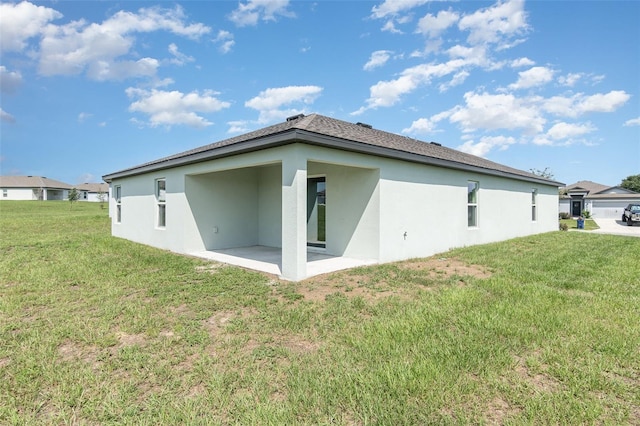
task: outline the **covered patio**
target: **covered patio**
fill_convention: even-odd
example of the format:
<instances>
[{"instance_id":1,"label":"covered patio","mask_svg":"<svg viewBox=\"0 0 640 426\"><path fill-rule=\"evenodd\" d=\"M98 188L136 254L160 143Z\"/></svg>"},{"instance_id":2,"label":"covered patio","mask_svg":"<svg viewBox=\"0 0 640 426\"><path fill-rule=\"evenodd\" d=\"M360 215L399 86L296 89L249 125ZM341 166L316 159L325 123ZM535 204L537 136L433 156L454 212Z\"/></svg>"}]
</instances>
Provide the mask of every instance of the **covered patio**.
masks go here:
<instances>
[{"instance_id":1,"label":"covered patio","mask_svg":"<svg viewBox=\"0 0 640 426\"><path fill-rule=\"evenodd\" d=\"M278 248L262 246L233 248L221 250L212 250L190 253L194 256L210 260L229 264L263 272L274 275L282 276L282 250ZM307 252L307 263L306 267L307 277L310 277L345 269L375 264L378 262L373 259L358 259L341 256L334 256L309 250Z\"/></svg>"},{"instance_id":2,"label":"covered patio","mask_svg":"<svg viewBox=\"0 0 640 426\"><path fill-rule=\"evenodd\" d=\"M278 151L278 156L259 157L254 161L239 162L231 167L215 170L205 168L185 176L185 193L194 227L184 228L191 237L186 252L196 256L270 273L295 281L311 276L378 262L379 214L378 194L379 170L343 161L339 164L328 157L326 151L294 144Z\"/></svg>"}]
</instances>

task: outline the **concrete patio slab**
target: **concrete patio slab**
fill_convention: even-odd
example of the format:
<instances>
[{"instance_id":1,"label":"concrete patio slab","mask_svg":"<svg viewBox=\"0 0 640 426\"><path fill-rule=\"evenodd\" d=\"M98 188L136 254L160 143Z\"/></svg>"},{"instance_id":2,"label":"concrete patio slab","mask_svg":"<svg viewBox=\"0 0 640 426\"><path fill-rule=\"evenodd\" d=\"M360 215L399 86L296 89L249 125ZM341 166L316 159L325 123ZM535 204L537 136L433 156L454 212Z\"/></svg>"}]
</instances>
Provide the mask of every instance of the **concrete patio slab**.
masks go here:
<instances>
[{"instance_id":1,"label":"concrete patio slab","mask_svg":"<svg viewBox=\"0 0 640 426\"><path fill-rule=\"evenodd\" d=\"M281 249L277 248L261 246L252 246L250 247L243 247L220 250L195 252L189 254L197 257L229 264L267 273L281 277L282 260ZM307 277L315 276L340 270L348 269L361 266L376 264L377 261L369 259L357 259L345 257L332 256L314 251L307 251Z\"/></svg>"}]
</instances>

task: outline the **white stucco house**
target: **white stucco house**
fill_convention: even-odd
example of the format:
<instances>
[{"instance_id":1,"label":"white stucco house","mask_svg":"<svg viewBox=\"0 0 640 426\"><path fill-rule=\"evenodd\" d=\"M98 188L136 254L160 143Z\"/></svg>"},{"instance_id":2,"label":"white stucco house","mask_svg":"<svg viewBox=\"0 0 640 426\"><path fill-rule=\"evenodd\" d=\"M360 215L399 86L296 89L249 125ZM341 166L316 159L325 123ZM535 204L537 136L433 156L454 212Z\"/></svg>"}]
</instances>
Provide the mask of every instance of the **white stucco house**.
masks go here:
<instances>
[{"instance_id":1,"label":"white stucco house","mask_svg":"<svg viewBox=\"0 0 640 426\"><path fill-rule=\"evenodd\" d=\"M380 263L428 256L456 247L485 243L556 230L558 226L558 188L561 183L441 146L378 130L361 123L355 124L315 114L305 116L301 114L278 124L205 146L103 176L111 188L112 235L179 253L201 255L208 253L227 253L237 257L250 256L251 248L264 248L274 255L271 261L282 278L297 281L312 275L309 259L319 252L328 257L361 260L366 263Z\"/></svg>"},{"instance_id":2,"label":"white stucco house","mask_svg":"<svg viewBox=\"0 0 640 426\"><path fill-rule=\"evenodd\" d=\"M588 211L594 218L614 218L620 220L622 216L624 209L629 203L640 203L640 194L630 190L617 186L610 186L604 185L590 181L584 180L567 186L560 189L561 195L559 201L559 211L568 213L573 217L577 217L582 215L584 211Z\"/></svg>"},{"instance_id":3,"label":"white stucco house","mask_svg":"<svg viewBox=\"0 0 640 426\"><path fill-rule=\"evenodd\" d=\"M109 189L109 185L106 183L85 183L81 184L75 185L75 187L79 193L78 201L97 202L104 201L104 202L108 201ZM104 197L101 201L100 197Z\"/></svg>"},{"instance_id":4,"label":"white stucco house","mask_svg":"<svg viewBox=\"0 0 640 426\"><path fill-rule=\"evenodd\" d=\"M64 200L68 199L68 193L72 186L56 180L38 176L0 176L0 200Z\"/></svg>"}]
</instances>

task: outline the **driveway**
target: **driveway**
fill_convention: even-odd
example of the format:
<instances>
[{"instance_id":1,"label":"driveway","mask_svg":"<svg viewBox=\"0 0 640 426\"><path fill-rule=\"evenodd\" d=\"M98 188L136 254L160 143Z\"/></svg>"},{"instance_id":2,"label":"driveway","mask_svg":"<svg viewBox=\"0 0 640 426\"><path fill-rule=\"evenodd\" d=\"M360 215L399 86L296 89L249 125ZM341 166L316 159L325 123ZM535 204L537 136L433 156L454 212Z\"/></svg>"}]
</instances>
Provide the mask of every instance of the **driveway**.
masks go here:
<instances>
[{"instance_id":1,"label":"driveway","mask_svg":"<svg viewBox=\"0 0 640 426\"><path fill-rule=\"evenodd\" d=\"M595 222L601 228L590 232L597 233L619 235L631 236L640 237L640 224L634 224L634 226L629 226L624 222L620 220L612 219L601 219L603 218L595 219L594 217Z\"/></svg>"}]
</instances>

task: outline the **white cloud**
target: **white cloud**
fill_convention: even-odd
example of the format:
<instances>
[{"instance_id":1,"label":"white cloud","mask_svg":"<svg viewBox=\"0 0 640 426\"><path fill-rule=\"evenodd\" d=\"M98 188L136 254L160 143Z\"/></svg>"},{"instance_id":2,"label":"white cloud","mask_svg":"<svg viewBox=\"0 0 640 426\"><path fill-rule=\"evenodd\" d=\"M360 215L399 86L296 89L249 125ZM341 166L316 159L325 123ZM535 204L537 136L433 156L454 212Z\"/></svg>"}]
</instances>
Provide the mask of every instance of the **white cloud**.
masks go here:
<instances>
[{"instance_id":1,"label":"white cloud","mask_svg":"<svg viewBox=\"0 0 640 426\"><path fill-rule=\"evenodd\" d=\"M460 30L466 30L470 32L467 40L471 45L486 43L494 43L503 44L512 37L525 33L528 29L528 25L526 21L527 15L524 9L524 0L511 0L509 1L498 1L495 5L477 11L471 14L463 16L460 20L458 26Z\"/></svg>"},{"instance_id":2,"label":"white cloud","mask_svg":"<svg viewBox=\"0 0 640 426\"><path fill-rule=\"evenodd\" d=\"M378 67L383 66L390 58L393 52L386 50L379 50L372 53L368 62L364 65L363 69L367 71L371 70Z\"/></svg>"},{"instance_id":3,"label":"white cloud","mask_svg":"<svg viewBox=\"0 0 640 426\"><path fill-rule=\"evenodd\" d=\"M82 123L87 119L89 118L94 114L83 112L82 112L78 114L77 122Z\"/></svg>"},{"instance_id":4,"label":"white cloud","mask_svg":"<svg viewBox=\"0 0 640 426\"><path fill-rule=\"evenodd\" d=\"M268 21L275 21L277 15L291 18L296 15L287 9L289 5L289 0L250 0L245 3L239 3L238 8L231 13L228 18L239 27L248 26L256 26L259 20Z\"/></svg>"},{"instance_id":5,"label":"white cloud","mask_svg":"<svg viewBox=\"0 0 640 426\"><path fill-rule=\"evenodd\" d=\"M93 182L95 177L93 174L89 173L84 173L78 178L77 182L80 183L88 183Z\"/></svg>"},{"instance_id":6,"label":"white cloud","mask_svg":"<svg viewBox=\"0 0 640 426\"><path fill-rule=\"evenodd\" d=\"M534 134L542 132L544 125L546 121L537 105L528 98L520 99L511 94L495 94L468 92L464 95L466 105L454 107L449 121L460 124L464 132L470 132L479 129L489 130L506 129L512 130L520 129L526 134Z\"/></svg>"},{"instance_id":7,"label":"white cloud","mask_svg":"<svg viewBox=\"0 0 640 426\"><path fill-rule=\"evenodd\" d=\"M156 73L159 62L155 58L129 59L121 59L125 56L131 54L135 41L134 34L142 32L167 31L179 35L195 39L209 32L210 28L200 23L186 24L183 9L178 6L173 9L151 8L142 8L136 13L121 11L101 23L88 23L82 20L60 26L48 25L43 33L40 49L39 72L44 75L67 75L80 74L86 70L89 78L99 80L118 80L130 77L151 76Z\"/></svg>"},{"instance_id":8,"label":"white cloud","mask_svg":"<svg viewBox=\"0 0 640 426\"><path fill-rule=\"evenodd\" d=\"M195 59L191 56L189 56L179 51L178 47L175 43L171 43L168 47L168 51L175 57L169 61L176 65L181 66L188 62L193 62Z\"/></svg>"},{"instance_id":9,"label":"white cloud","mask_svg":"<svg viewBox=\"0 0 640 426\"><path fill-rule=\"evenodd\" d=\"M612 91L605 94L597 94L584 97L576 105L579 112L583 113L596 112L611 112L616 110L630 99L630 95L623 91Z\"/></svg>"},{"instance_id":10,"label":"white cloud","mask_svg":"<svg viewBox=\"0 0 640 426\"><path fill-rule=\"evenodd\" d=\"M1 107L0 109L0 121L13 124L14 123L16 122L15 117L2 109Z\"/></svg>"},{"instance_id":11,"label":"white cloud","mask_svg":"<svg viewBox=\"0 0 640 426\"><path fill-rule=\"evenodd\" d=\"M463 144L457 147L458 150L474 155L482 157L486 156L491 151L495 149L502 150L506 150L511 145L515 144L516 140L512 137L498 136L486 136L481 138L479 142L476 142L472 140L467 141Z\"/></svg>"},{"instance_id":12,"label":"white cloud","mask_svg":"<svg viewBox=\"0 0 640 426\"><path fill-rule=\"evenodd\" d=\"M577 124L562 122L558 122L551 127L546 133L551 139L556 140L566 139L573 138L577 136L581 136L594 131L598 129L590 123Z\"/></svg>"},{"instance_id":13,"label":"white cloud","mask_svg":"<svg viewBox=\"0 0 640 426\"><path fill-rule=\"evenodd\" d=\"M23 79L21 73L17 71L10 71L4 66L0 66L0 92L9 94L10 93L14 93L17 89L22 83Z\"/></svg>"},{"instance_id":14,"label":"white cloud","mask_svg":"<svg viewBox=\"0 0 640 426\"><path fill-rule=\"evenodd\" d=\"M388 81L381 81L370 87L370 96L367 101L367 106L351 114L356 115L361 113L368 109L372 109L391 106L397 103L403 95L407 94L415 90L422 85L429 84L434 77L442 77L455 72L461 67L466 65L467 61L459 59L454 59L445 63L437 64L423 64L413 67L405 69L398 78Z\"/></svg>"},{"instance_id":15,"label":"white cloud","mask_svg":"<svg viewBox=\"0 0 640 426\"><path fill-rule=\"evenodd\" d=\"M440 92L444 92L448 90L449 88L457 86L463 83L470 74L469 72L463 70L455 74L452 79L448 82L444 83L442 83L439 87Z\"/></svg>"},{"instance_id":16,"label":"white cloud","mask_svg":"<svg viewBox=\"0 0 640 426\"><path fill-rule=\"evenodd\" d=\"M613 112L623 105L632 97L624 91L612 91L608 93L600 93L592 95L586 95L581 92L570 97L562 96L556 96L542 100L542 109L547 112L558 116L575 117L588 113L595 112Z\"/></svg>"},{"instance_id":17,"label":"white cloud","mask_svg":"<svg viewBox=\"0 0 640 426\"><path fill-rule=\"evenodd\" d=\"M0 4L0 51L23 51L27 46L27 40L31 38L39 35L48 22L62 17L63 15L56 10L43 6L38 6L26 1L17 4L7 3Z\"/></svg>"},{"instance_id":18,"label":"white cloud","mask_svg":"<svg viewBox=\"0 0 640 426\"><path fill-rule=\"evenodd\" d=\"M149 116L148 125L152 127L162 126L185 125L198 128L209 126L213 123L196 113L207 113L216 112L229 107L231 103L220 100L216 97L219 93L208 90L201 93L195 91L187 94L177 91L147 90L129 87L125 92L131 99L136 99L129 107L129 111L143 113Z\"/></svg>"},{"instance_id":19,"label":"white cloud","mask_svg":"<svg viewBox=\"0 0 640 426\"><path fill-rule=\"evenodd\" d=\"M403 34L403 32L395 27L395 23L391 20L390 20L385 23L381 29L381 31L386 32L388 32L396 34Z\"/></svg>"},{"instance_id":20,"label":"white cloud","mask_svg":"<svg viewBox=\"0 0 640 426\"><path fill-rule=\"evenodd\" d=\"M250 126L250 122L245 120L240 120L236 121L231 121L227 123L229 126L227 133L245 133L249 131L250 129L249 124Z\"/></svg>"},{"instance_id":21,"label":"white cloud","mask_svg":"<svg viewBox=\"0 0 640 426\"><path fill-rule=\"evenodd\" d=\"M219 44L219 50L224 54L229 53L235 44L234 38L233 34L225 30L220 30L217 35L212 41Z\"/></svg>"},{"instance_id":22,"label":"white cloud","mask_svg":"<svg viewBox=\"0 0 640 426\"><path fill-rule=\"evenodd\" d=\"M428 14L419 20L417 32L432 38L437 37L448 28L457 22L459 18L459 14L450 10L450 9L446 11L441 11L436 15Z\"/></svg>"},{"instance_id":23,"label":"white cloud","mask_svg":"<svg viewBox=\"0 0 640 426\"><path fill-rule=\"evenodd\" d=\"M307 105L312 104L321 93L324 88L308 85L310 86L292 86L277 88L270 88L263 91L257 96L245 102L245 106L260 111L258 122L263 124L283 119L287 117L304 111L303 109L288 107L292 104L301 103Z\"/></svg>"},{"instance_id":24,"label":"white cloud","mask_svg":"<svg viewBox=\"0 0 640 426\"><path fill-rule=\"evenodd\" d=\"M511 61L510 66L513 68L517 68L527 66L531 66L535 64L535 62L526 57L522 57Z\"/></svg>"},{"instance_id":25,"label":"white cloud","mask_svg":"<svg viewBox=\"0 0 640 426\"><path fill-rule=\"evenodd\" d=\"M543 85L551 81L553 78L554 71L548 68L544 67L533 67L528 70L524 71L518 73L519 77L516 83L509 85L509 88L514 89L523 89Z\"/></svg>"},{"instance_id":26,"label":"white cloud","mask_svg":"<svg viewBox=\"0 0 640 426\"><path fill-rule=\"evenodd\" d=\"M638 117L633 119L627 120L624 124L624 126L640 126L640 117Z\"/></svg>"},{"instance_id":27,"label":"white cloud","mask_svg":"<svg viewBox=\"0 0 640 426\"><path fill-rule=\"evenodd\" d=\"M394 16L407 11L411 9L429 2L430 0L385 0L382 4L372 7L372 17L377 19L384 18L390 16Z\"/></svg>"},{"instance_id":28,"label":"white cloud","mask_svg":"<svg viewBox=\"0 0 640 426\"><path fill-rule=\"evenodd\" d=\"M558 82L562 85L572 87L585 75L582 73L570 73L565 76L561 76L558 78Z\"/></svg>"},{"instance_id":29,"label":"white cloud","mask_svg":"<svg viewBox=\"0 0 640 426\"><path fill-rule=\"evenodd\" d=\"M446 111L435 115L429 118L421 118L412 122L411 126L402 130L402 133L415 134L426 134L433 133L437 131L437 123L446 118L450 115L450 112Z\"/></svg>"}]
</instances>

